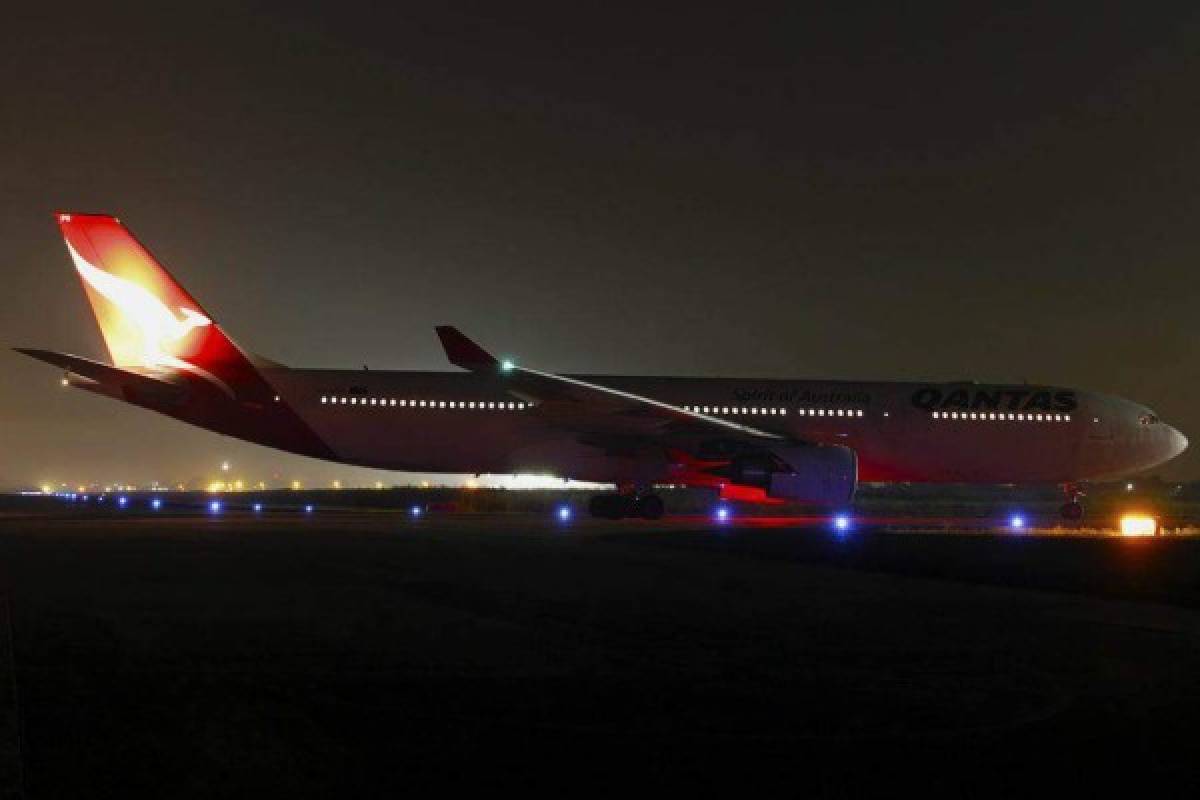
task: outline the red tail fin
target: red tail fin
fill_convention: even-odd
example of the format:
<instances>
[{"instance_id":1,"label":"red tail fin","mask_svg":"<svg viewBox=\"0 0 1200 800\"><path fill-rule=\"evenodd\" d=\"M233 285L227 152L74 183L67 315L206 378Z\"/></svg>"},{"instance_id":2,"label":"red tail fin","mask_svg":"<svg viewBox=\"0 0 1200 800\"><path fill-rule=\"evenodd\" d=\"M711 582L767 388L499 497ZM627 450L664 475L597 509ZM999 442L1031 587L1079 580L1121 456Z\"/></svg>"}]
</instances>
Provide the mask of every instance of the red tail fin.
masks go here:
<instances>
[{"instance_id":1,"label":"red tail fin","mask_svg":"<svg viewBox=\"0 0 1200 800\"><path fill-rule=\"evenodd\" d=\"M115 217L107 215L60 213L56 216L71 256L83 284L114 364L119 367L156 371L179 371L204 380L232 397L263 401L270 390L245 354Z\"/></svg>"}]
</instances>

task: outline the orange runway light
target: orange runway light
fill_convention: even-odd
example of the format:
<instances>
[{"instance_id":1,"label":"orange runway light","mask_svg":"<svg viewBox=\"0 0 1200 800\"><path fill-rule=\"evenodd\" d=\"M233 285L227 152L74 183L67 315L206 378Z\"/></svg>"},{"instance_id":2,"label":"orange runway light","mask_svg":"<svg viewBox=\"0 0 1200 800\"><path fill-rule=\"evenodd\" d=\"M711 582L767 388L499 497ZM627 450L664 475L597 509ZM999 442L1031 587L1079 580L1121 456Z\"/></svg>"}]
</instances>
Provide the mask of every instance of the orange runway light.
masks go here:
<instances>
[{"instance_id":1,"label":"orange runway light","mask_svg":"<svg viewBox=\"0 0 1200 800\"><path fill-rule=\"evenodd\" d=\"M1146 536L1154 536L1158 529L1158 522L1154 517L1143 514L1130 513L1120 517L1120 531L1123 536L1131 537Z\"/></svg>"}]
</instances>

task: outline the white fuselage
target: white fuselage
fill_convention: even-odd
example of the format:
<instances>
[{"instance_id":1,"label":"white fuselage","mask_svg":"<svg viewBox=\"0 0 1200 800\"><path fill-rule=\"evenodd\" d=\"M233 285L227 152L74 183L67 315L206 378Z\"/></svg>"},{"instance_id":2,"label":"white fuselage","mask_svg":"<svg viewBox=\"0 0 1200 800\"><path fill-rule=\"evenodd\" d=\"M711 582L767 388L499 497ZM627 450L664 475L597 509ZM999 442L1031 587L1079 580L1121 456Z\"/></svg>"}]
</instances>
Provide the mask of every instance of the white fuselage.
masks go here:
<instances>
[{"instance_id":1,"label":"white fuselage","mask_svg":"<svg viewBox=\"0 0 1200 800\"><path fill-rule=\"evenodd\" d=\"M605 376L579 376L588 381L804 441L848 446L857 453L861 481L1014 483L1064 483L1114 477L1154 467L1181 453L1187 440L1148 409L1121 398L1054 387L916 383ZM575 479L620 482L631 472L630 456L584 443L587 438L544 421L543 411L505 392L494 382L471 373L305 370L265 370L267 380L340 461L363 466L410 471L461 473L548 473Z\"/></svg>"}]
</instances>

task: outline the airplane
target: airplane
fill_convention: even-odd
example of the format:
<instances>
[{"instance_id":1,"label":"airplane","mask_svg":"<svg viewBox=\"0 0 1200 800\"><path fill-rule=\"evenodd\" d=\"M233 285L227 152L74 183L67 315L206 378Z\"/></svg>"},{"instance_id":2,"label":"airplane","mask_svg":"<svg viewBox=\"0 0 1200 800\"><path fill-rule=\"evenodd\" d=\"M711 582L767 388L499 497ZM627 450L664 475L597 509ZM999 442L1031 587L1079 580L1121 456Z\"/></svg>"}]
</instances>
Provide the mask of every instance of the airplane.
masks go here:
<instances>
[{"instance_id":1,"label":"airplane","mask_svg":"<svg viewBox=\"0 0 1200 800\"><path fill-rule=\"evenodd\" d=\"M358 466L400 471L489 474L538 473L617 486L618 491L597 494L588 506L594 516L660 518L665 508L653 487L664 484L707 488L726 500L768 504L789 503L829 510L850 507L859 482L897 482L1060 485L1066 494L1063 517L1079 519L1083 482L1119 477L1158 466L1185 451L1187 438L1145 406L1114 396L1041 384L942 383L556 374L495 357L451 325L435 329L450 363L461 371L327 370L288 367L241 348L115 216L60 211L55 216L111 357L111 364L53 351L18 347L20 352L64 370L63 383L142 407L208 430L300 455Z\"/></svg>"}]
</instances>

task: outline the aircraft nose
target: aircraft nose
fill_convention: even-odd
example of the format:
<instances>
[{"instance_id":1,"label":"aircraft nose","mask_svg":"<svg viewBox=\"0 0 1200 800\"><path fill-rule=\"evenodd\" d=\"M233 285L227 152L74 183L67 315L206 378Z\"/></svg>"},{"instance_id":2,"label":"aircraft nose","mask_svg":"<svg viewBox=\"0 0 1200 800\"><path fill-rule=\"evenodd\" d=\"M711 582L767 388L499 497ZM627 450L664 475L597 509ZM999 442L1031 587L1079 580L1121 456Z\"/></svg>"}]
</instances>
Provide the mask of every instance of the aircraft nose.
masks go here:
<instances>
[{"instance_id":1,"label":"aircraft nose","mask_svg":"<svg viewBox=\"0 0 1200 800\"><path fill-rule=\"evenodd\" d=\"M1185 451L1188 445L1187 437L1180 431L1172 426L1166 426L1168 435L1168 459L1176 457Z\"/></svg>"}]
</instances>

